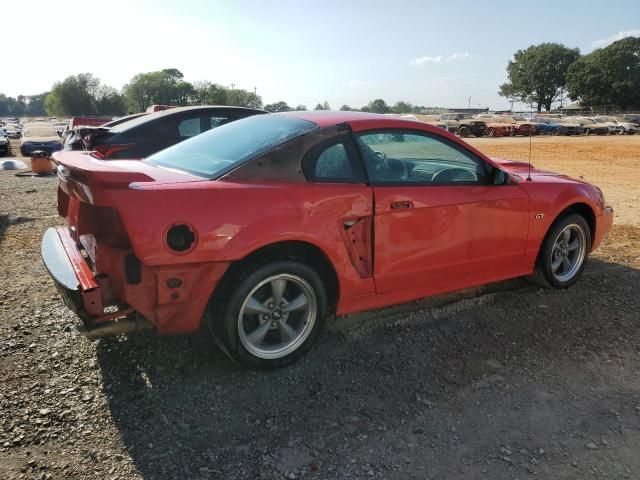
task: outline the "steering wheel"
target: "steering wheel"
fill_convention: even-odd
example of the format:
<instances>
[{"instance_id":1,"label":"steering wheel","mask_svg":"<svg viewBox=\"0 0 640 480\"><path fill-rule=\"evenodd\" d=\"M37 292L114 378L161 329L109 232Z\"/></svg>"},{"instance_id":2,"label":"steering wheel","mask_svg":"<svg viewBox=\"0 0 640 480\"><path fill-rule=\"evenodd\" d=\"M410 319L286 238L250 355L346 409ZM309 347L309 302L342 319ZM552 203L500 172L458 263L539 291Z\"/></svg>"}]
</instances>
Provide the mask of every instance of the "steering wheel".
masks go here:
<instances>
[{"instance_id":1,"label":"steering wheel","mask_svg":"<svg viewBox=\"0 0 640 480\"><path fill-rule=\"evenodd\" d=\"M434 182L450 182L454 181L463 182L472 182L477 181L477 175L469 170L462 168L457 168L446 168L439 171L434 174L431 181Z\"/></svg>"}]
</instances>

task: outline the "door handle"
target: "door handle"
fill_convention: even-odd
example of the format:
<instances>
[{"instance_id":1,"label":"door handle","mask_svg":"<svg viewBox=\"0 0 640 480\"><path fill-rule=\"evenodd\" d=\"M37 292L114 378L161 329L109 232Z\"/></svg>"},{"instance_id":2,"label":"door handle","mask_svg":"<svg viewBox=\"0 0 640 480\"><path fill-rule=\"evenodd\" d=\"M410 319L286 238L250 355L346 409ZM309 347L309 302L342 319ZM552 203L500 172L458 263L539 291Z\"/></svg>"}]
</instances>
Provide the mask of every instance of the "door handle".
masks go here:
<instances>
[{"instance_id":1,"label":"door handle","mask_svg":"<svg viewBox=\"0 0 640 480\"><path fill-rule=\"evenodd\" d=\"M392 202L391 205L391 209L403 209L412 208L413 206L413 202L409 201L398 201L396 202Z\"/></svg>"}]
</instances>

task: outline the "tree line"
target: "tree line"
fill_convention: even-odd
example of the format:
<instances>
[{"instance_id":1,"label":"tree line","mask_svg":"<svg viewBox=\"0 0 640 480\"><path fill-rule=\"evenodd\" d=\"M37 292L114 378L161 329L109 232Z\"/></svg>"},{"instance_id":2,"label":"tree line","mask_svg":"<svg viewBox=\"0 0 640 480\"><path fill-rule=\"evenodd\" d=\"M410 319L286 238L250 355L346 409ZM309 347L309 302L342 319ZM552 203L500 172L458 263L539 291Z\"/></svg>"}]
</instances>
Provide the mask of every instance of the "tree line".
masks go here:
<instances>
[{"instance_id":1,"label":"tree line","mask_svg":"<svg viewBox=\"0 0 640 480\"><path fill-rule=\"evenodd\" d=\"M579 49L570 48L558 43L545 43L531 46L524 50L518 50L507 66L508 82L500 86L499 94L511 100L534 105L539 112L543 108L549 112L553 103L566 94L569 98L580 101L582 106L598 106L609 105L618 110L640 109L640 37L627 37L585 55L580 55Z\"/></svg>"},{"instance_id":2,"label":"tree line","mask_svg":"<svg viewBox=\"0 0 640 480\"><path fill-rule=\"evenodd\" d=\"M498 93L510 100L535 105L538 111L551 109L553 103L563 96L580 101L583 106L609 105L619 110L640 109L640 37L627 37L583 56L579 50L556 43L543 43L517 51L507 65L508 82L501 85ZM258 93L242 89L230 88L205 80L191 83L185 80L182 72L175 68L137 74L120 91L104 84L90 73L74 75L54 84L50 91L28 96L20 95L15 98L0 94L0 116L66 116L89 115L114 116L143 111L152 104L173 105L192 105L207 104L240 106L265 109L270 112L280 112L292 110L308 110L305 105L290 106L284 101L264 105ZM361 108L354 108L343 104L339 110L347 111L356 110L377 113L394 113L398 114L421 113L427 108L402 101L389 105L382 99L376 99ZM315 106L314 110L330 110L331 106L325 101Z\"/></svg>"}]
</instances>

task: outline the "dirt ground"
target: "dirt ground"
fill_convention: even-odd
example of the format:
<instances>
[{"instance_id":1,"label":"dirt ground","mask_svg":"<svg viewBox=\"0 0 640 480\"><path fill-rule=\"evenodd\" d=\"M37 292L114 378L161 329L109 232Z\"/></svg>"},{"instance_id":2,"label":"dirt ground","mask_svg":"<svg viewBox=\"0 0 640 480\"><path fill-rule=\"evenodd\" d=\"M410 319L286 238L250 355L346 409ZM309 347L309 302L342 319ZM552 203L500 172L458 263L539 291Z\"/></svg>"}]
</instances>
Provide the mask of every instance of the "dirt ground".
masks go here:
<instances>
[{"instance_id":1,"label":"dirt ground","mask_svg":"<svg viewBox=\"0 0 640 480\"><path fill-rule=\"evenodd\" d=\"M533 138L532 160L536 166L560 171L598 184L616 210L616 225L589 263L580 282L565 291L540 290L520 279L458 294L332 320L316 348L295 365L275 372L246 371L229 362L205 334L163 337L148 334L89 342L76 333L74 317L62 304L39 259L39 242L45 228L61 223L55 212L55 178L17 178L12 171L0 173L0 478L49 479L301 479L639 479L640 473L640 214L638 210L640 155L640 136L630 137ZM470 139L470 143L493 156L527 160L528 138Z\"/></svg>"}]
</instances>

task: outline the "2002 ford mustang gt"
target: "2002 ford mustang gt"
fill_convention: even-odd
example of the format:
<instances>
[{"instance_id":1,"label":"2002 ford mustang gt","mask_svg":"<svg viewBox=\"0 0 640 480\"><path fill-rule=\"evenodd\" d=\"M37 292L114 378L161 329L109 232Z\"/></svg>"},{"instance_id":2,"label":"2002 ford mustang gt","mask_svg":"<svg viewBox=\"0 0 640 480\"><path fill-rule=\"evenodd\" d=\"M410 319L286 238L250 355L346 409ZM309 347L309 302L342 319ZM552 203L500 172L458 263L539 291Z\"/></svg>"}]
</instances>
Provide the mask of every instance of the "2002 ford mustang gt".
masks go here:
<instances>
[{"instance_id":1,"label":"2002 ford mustang gt","mask_svg":"<svg viewBox=\"0 0 640 480\"><path fill-rule=\"evenodd\" d=\"M525 163L491 159L442 129L407 119L349 112L294 112L255 116L225 125L152 155L143 161L103 161L96 152L57 152L59 184L58 212L69 221L67 227L47 230L42 243L43 260L68 306L83 319L86 336L95 337L152 327L161 333L191 332L206 324L229 357L253 367L278 367L295 360L312 346L330 313L343 314L400 303L432 295L524 275L548 287L563 288L575 282L583 271L588 254L596 248L612 224L613 213L597 187L558 174L529 168Z\"/></svg>"}]
</instances>

